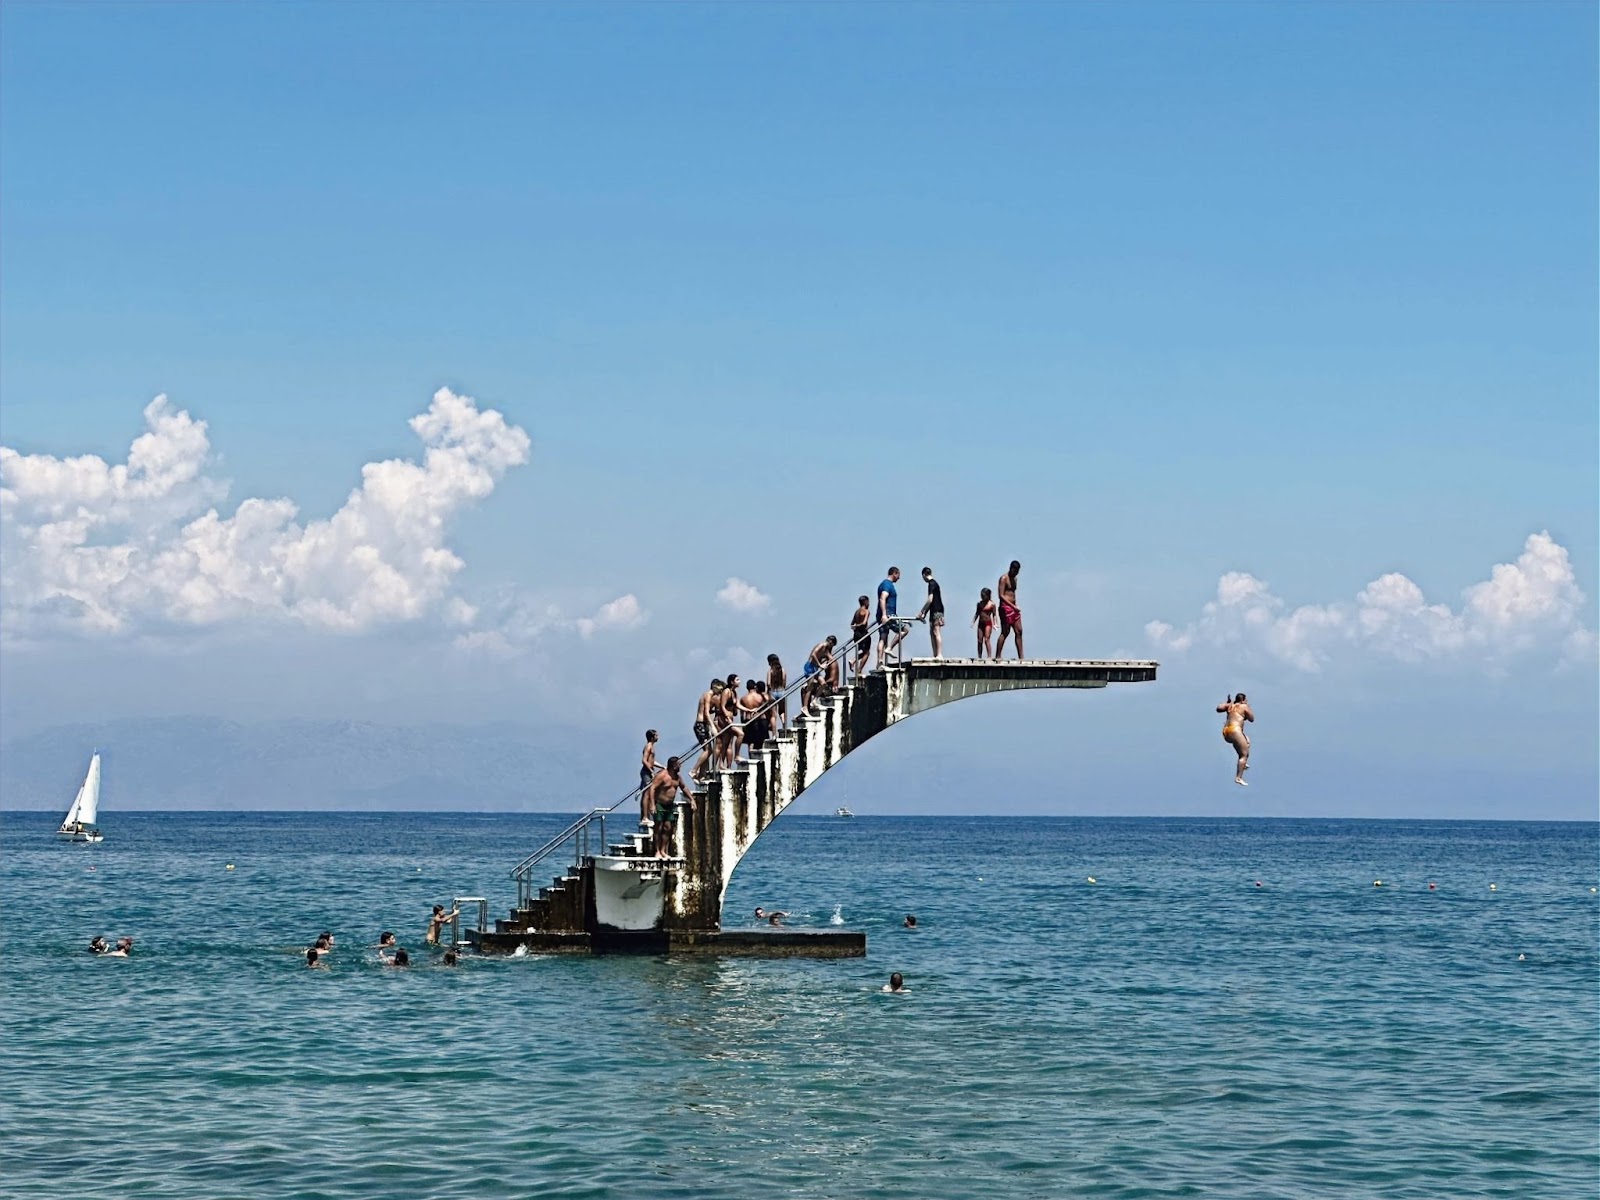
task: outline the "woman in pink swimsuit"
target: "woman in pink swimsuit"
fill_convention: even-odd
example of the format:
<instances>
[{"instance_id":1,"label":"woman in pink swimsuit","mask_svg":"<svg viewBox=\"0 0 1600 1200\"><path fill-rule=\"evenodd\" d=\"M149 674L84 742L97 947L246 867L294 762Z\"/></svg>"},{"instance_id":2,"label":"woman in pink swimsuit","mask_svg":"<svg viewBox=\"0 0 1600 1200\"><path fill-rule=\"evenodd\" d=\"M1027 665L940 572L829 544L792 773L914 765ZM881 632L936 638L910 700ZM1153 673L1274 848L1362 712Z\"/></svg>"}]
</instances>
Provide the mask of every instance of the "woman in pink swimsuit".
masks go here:
<instances>
[{"instance_id":1,"label":"woman in pink swimsuit","mask_svg":"<svg viewBox=\"0 0 1600 1200\"><path fill-rule=\"evenodd\" d=\"M992 640L995 610L991 589L986 587L981 589L981 597L977 605L972 624L977 628L977 657L984 660L993 656Z\"/></svg>"}]
</instances>

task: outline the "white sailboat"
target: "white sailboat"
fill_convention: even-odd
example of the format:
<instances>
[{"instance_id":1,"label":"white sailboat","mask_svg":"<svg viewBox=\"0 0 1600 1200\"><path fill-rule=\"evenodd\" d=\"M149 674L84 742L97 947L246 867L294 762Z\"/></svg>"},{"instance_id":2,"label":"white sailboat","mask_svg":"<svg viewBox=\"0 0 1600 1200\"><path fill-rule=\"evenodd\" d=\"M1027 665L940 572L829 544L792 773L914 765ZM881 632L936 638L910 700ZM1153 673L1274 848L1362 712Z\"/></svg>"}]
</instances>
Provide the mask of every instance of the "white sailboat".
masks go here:
<instances>
[{"instance_id":1,"label":"white sailboat","mask_svg":"<svg viewBox=\"0 0 1600 1200\"><path fill-rule=\"evenodd\" d=\"M97 819L101 778L101 760L97 750L93 755L84 781L57 832L59 836L75 842L98 843L104 840L96 825Z\"/></svg>"}]
</instances>

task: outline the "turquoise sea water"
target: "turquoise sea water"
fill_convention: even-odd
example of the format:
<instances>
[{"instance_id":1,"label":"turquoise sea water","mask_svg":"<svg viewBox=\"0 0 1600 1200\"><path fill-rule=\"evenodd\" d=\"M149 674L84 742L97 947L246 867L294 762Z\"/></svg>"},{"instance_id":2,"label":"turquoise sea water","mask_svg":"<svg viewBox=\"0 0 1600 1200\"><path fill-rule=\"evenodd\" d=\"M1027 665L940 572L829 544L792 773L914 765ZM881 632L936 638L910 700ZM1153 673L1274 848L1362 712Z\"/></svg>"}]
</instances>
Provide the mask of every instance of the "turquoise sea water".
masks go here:
<instances>
[{"instance_id":1,"label":"turquoise sea water","mask_svg":"<svg viewBox=\"0 0 1600 1200\"><path fill-rule=\"evenodd\" d=\"M566 818L543 815L108 814L101 847L57 845L53 813L3 818L0 1064L0 1196L43 1197L855 1197L1594 1197L1600 1165L1597 828L1592 824L1180 820L783 818L734 876L727 924L759 904L791 909L796 924L867 929L868 958L841 962L544 958L468 960L452 971L420 948L428 905L482 893L502 916L513 894L505 870ZM392 927L419 960L408 972L379 967L369 944ZM332 971L305 971L301 948L323 927L339 937ZM92 934L136 936L134 958L96 959L83 949ZM891 969L905 973L909 995L879 991Z\"/></svg>"}]
</instances>

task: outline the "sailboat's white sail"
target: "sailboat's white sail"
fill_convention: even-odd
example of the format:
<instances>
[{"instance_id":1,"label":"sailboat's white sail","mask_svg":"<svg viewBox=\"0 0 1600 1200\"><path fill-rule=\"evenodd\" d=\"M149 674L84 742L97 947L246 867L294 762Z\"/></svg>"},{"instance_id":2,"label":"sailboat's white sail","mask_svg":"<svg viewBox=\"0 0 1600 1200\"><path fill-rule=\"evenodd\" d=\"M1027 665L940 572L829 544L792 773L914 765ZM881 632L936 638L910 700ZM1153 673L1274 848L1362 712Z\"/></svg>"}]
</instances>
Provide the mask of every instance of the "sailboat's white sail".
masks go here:
<instances>
[{"instance_id":1,"label":"sailboat's white sail","mask_svg":"<svg viewBox=\"0 0 1600 1200\"><path fill-rule=\"evenodd\" d=\"M60 832L64 833L79 825L93 827L97 819L101 772L99 755L97 751L92 757L85 779L63 820Z\"/></svg>"},{"instance_id":2,"label":"sailboat's white sail","mask_svg":"<svg viewBox=\"0 0 1600 1200\"><path fill-rule=\"evenodd\" d=\"M79 810L78 821L87 826L95 826L97 818L101 778L101 764L100 755L96 752L92 757L87 775L78 797Z\"/></svg>"}]
</instances>

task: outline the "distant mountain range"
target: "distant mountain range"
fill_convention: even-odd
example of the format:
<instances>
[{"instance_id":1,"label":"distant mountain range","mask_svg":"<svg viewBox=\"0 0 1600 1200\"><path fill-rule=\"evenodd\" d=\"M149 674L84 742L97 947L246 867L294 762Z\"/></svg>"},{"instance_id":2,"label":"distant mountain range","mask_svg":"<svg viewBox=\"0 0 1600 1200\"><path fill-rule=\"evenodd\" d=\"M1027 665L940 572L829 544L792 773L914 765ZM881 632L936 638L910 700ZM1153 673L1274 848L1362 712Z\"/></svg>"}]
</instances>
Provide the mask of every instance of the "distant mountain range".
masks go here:
<instances>
[{"instance_id":1,"label":"distant mountain range","mask_svg":"<svg viewBox=\"0 0 1600 1200\"><path fill-rule=\"evenodd\" d=\"M91 752L98 747L104 756L103 809L196 809L543 810L576 811L621 797L636 780L632 745L607 746L595 732L504 723L480 726L390 726L362 722L293 720L242 724L213 718L141 718L52 728L0 744L0 808L65 810L81 781Z\"/></svg>"}]
</instances>

